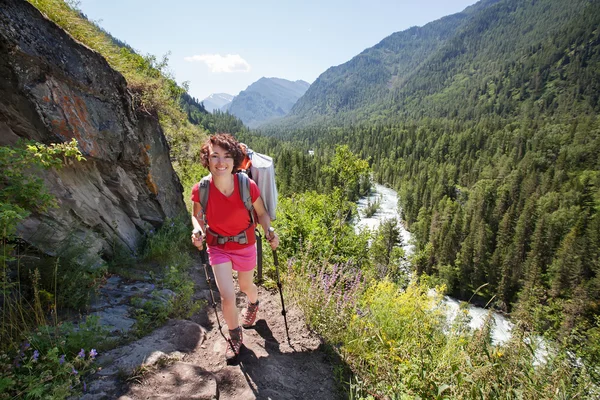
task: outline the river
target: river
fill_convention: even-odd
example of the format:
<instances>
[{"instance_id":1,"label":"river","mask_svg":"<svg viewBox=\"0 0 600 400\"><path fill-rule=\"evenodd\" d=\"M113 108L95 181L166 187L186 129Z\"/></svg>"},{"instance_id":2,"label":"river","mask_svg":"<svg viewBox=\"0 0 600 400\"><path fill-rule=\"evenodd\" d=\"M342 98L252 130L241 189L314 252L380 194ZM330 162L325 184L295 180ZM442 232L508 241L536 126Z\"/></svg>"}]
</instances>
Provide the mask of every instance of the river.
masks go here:
<instances>
[{"instance_id":1,"label":"river","mask_svg":"<svg viewBox=\"0 0 600 400\"><path fill-rule=\"evenodd\" d=\"M361 217L355 224L356 229L368 228L372 230L376 228L382 221L387 219L396 218L399 223L400 231L402 239L402 246L407 257L414 253L414 246L410 232L406 230L399 214L397 192L380 184L374 184L371 194L367 197L362 198L356 203ZM492 332L492 339L494 344L501 344L507 341L511 336L512 323L506 319L503 315L496 312L491 312L495 323ZM480 328L483 324L490 310L479 307L469 304L468 311L471 318L470 327L474 329ZM460 301L449 296L444 296L444 303L448 309L449 320L451 320L456 316L459 309ZM372 217L368 218L363 217L363 211L367 206L369 202L373 203L379 199L380 203L379 209Z\"/></svg>"}]
</instances>

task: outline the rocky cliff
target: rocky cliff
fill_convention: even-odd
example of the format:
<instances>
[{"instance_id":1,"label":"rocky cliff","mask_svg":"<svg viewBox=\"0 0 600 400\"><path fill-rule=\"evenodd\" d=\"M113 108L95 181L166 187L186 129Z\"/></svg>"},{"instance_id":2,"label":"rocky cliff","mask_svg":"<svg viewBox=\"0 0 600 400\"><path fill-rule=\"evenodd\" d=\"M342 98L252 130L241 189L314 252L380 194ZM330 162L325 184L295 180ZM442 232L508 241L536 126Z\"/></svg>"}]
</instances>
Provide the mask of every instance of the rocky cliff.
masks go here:
<instances>
[{"instance_id":1,"label":"rocky cliff","mask_svg":"<svg viewBox=\"0 0 600 400\"><path fill-rule=\"evenodd\" d=\"M171 165L168 145L157 119L151 115L134 109L133 100L123 76L111 68L101 55L78 42L24 0L0 0L0 145L13 145L20 139L34 140L46 144L69 141L74 137L87 161L73 163L59 170L45 170L43 178L48 189L57 199L58 206L45 213L32 215L19 226L19 236L45 253L54 254L63 247L82 242L92 255L110 255L116 245L134 252L148 232L161 226L165 220L185 212L181 185Z\"/></svg>"}]
</instances>

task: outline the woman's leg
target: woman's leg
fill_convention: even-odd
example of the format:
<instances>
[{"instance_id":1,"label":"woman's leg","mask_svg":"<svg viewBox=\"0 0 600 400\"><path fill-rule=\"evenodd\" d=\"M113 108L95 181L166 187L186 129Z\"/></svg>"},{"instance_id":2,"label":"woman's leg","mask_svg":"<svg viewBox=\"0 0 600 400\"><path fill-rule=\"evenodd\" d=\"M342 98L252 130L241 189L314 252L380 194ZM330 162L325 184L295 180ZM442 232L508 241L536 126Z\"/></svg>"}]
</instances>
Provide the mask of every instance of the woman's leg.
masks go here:
<instances>
[{"instance_id":1,"label":"woman's leg","mask_svg":"<svg viewBox=\"0 0 600 400\"><path fill-rule=\"evenodd\" d=\"M256 286L253 281L254 273L254 269L248 271L238 271L238 279L240 290L246 294L250 303L256 303L258 299L258 290Z\"/></svg>"},{"instance_id":2,"label":"woman's leg","mask_svg":"<svg viewBox=\"0 0 600 400\"><path fill-rule=\"evenodd\" d=\"M249 271L238 271L238 280L241 290L248 296L248 303L242 315L242 325L245 329L251 327L255 322L259 306L258 303L258 290L253 281L254 270L253 269Z\"/></svg>"},{"instance_id":3,"label":"woman's leg","mask_svg":"<svg viewBox=\"0 0 600 400\"><path fill-rule=\"evenodd\" d=\"M236 305L235 289L233 284L232 265L231 261L226 263L218 264L212 266L216 283L220 293L223 315L229 330L233 330L239 327L238 316L238 311Z\"/></svg>"}]
</instances>

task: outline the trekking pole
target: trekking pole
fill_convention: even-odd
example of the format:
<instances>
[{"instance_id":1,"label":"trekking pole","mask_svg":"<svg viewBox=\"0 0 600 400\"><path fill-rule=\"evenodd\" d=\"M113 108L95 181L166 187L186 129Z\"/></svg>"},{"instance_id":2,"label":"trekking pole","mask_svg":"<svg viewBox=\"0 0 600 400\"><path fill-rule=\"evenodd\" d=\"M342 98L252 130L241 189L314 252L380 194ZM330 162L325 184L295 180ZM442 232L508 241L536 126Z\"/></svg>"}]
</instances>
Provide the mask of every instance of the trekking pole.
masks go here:
<instances>
[{"instance_id":1,"label":"trekking pole","mask_svg":"<svg viewBox=\"0 0 600 400\"><path fill-rule=\"evenodd\" d=\"M214 294L212 290L211 279L209 275L207 270L207 266L208 262L206 258L206 251L205 249L201 251L201 261L204 268L205 275L208 285L212 303L212 307L213 307L219 331L222 336L229 345L233 347L233 346L229 339L224 335L218 314Z\"/></svg>"},{"instance_id":2,"label":"trekking pole","mask_svg":"<svg viewBox=\"0 0 600 400\"><path fill-rule=\"evenodd\" d=\"M282 316L283 314L288 343L290 342L289 331L288 327L285 307L284 303L284 299L282 290L282 286L279 273L279 264L276 250L272 250L274 263L276 271L277 283L280 295L282 306Z\"/></svg>"},{"instance_id":3,"label":"trekking pole","mask_svg":"<svg viewBox=\"0 0 600 400\"><path fill-rule=\"evenodd\" d=\"M255 230L256 236L257 258L257 283L260 284L263 282L263 259L262 240L262 236L258 230L258 229Z\"/></svg>"}]
</instances>

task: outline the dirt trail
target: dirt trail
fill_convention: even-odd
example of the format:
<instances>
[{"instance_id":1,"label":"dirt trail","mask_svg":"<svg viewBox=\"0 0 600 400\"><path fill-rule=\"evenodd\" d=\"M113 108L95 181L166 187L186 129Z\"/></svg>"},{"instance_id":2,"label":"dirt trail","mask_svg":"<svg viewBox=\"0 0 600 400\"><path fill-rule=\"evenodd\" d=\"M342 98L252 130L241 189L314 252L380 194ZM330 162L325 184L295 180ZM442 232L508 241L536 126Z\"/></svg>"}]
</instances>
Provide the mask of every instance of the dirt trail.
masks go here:
<instances>
[{"instance_id":1,"label":"dirt trail","mask_svg":"<svg viewBox=\"0 0 600 400\"><path fill-rule=\"evenodd\" d=\"M259 287L260 308L255 326L244 330L244 346L236 362L229 366L225 360L226 343L219 331L214 311L210 304L210 295L201 263L197 261L192 276L197 286L197 297L207 299L209 304L191 320L200 325L202 333L198 335L198 328L192 331L196 343L190 344L188 339L177 361L139 379L137 383L129 384L119 390L121 399L157 399L161 398L182 399L333 399L342 398L335 381L333 367L328 356L322 349L321 339L307 329L301 311L291 303L286 305L290 342L287 341L279 293ZM173 341L181 340L188 328L177 327L179 323L172 321L163 333L163 337L171 337ZM245 295L239 293L237 301L240 314L245 304ZM223 332L228 332L218 305L217 305ZM218 300L218 293L213 281L213 292Z\"/></svg>"}]
</instances>

